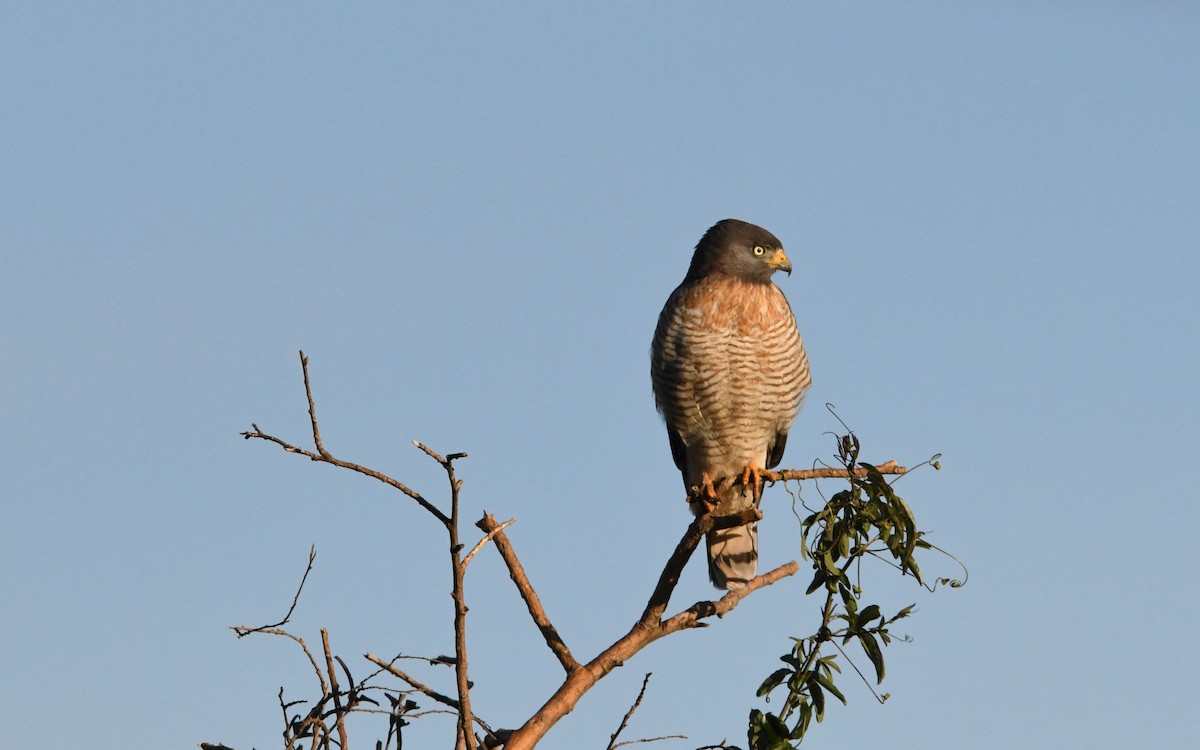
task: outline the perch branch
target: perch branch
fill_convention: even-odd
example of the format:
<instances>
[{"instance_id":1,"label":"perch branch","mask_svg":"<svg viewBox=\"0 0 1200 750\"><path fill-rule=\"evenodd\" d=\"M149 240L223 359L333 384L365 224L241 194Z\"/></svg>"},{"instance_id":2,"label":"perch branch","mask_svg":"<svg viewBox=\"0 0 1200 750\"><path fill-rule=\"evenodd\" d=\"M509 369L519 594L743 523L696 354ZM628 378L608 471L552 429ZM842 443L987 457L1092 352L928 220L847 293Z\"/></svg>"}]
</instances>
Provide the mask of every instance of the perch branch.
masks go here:
<instances>
[{"instance_id":1,"label":"perch branch","mask_svg":"<svg viewBox=\"0 0 1200 750\"><path fill-rule=\"evenodd\" d=\"M568 675L581 667L575 659L547 615L503 529L507 524L499 525L494 517L486 513L476 526L493 538L495 546L508 568L511 577L526 605L532 619L541 632L548 646Z\"/></svg>"},{"instance_id":2,"label":"perch branch","mask_svg":"<svg viewBox=\"0 0 1200 750\"><path fill-rule=\"evenodd\" d=\"M759 473L760 479L771 483L782 481L799 481L830 478L848 479L852 474L845 468L823 467L803 470L787 469L775 471L764 470ZM898 465L893 459L874 467L883 475L906 475L909 469ZM718 478L713 483L714 490L719 491L725 488L743 483L743 474ZM869 469L860 466L853 469L853 477L864 478L868 476ZM700 498L700 487L693 487L689 495L690 501Z\"/></svg>"},{"instance_id":3,"label":"perch branch","mask_svg":"<svg viewBox=\"0 0 1200 750\"><path fill-rule=\"evenodd\" d=\"M797 572L800 567L794 560L748 581L744 587L727 593L717 602L701 601L667 620L659 619L678 581L678 572L686 563L704 533L709 529L730 527L750 522L760 517L754 508L752 513L743 513L722 517L702 516L690 525L668 562L644 612L629 632L588 663L568 672L566 679L552 697L521 727L514 732L504 750L528 750L536 745L556 722L573 709L581 697L606 675L653 642L679 630L705 626L704 620L713 616L723 616L732 610L749 594Z\"/></svg>"},{"instance_id":4,"label":"perch branch","mask_svg":"<svg viewBox=\"0 0 1200 750\"><path fill-rule=\"evenodd\" d=\"M683 570L699 542L708 532L742 525L760 520L762 516L761 512L753 507L728 516L713 516L709 514L696 518L689 527L666 563L654 590L639 621L644 626L648 627L660 621Z\"/></svg>"},{"instance_id":5,"label":"perch branch","mask_svg":"<svg viewBox=\"0 0 1200 750\"><path fill-rule=\"evenodd\" d=\"M797 481L825 478L849 478L849 472L843 468L826 467L816 469L768 471L762 472L762 478L772 482L785 481ZM898 465L893 459L874 467L883 475L905 475L909 469ZM868 470L864 467L854 468L854 476L860 478L868 476Z\"/></svg>"}]
</instances>

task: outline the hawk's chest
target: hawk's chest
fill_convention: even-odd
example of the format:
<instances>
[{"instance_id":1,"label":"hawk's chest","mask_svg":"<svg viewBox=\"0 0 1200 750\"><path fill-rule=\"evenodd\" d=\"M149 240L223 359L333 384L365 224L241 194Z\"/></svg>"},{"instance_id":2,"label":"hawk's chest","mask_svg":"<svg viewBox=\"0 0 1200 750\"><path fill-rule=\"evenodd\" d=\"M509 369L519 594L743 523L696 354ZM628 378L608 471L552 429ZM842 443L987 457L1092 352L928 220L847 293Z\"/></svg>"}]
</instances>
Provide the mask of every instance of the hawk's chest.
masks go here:
<instances>
[{"instance_id":1,"label":"hawk's chest","mask_svg":"<svg viewBox=\"0 0 1200 750\"><path fill-rule=\"evenodd\" d=\"M679 301L685 325L693 335L713 340L724 340L745 345L769 340L772 331L782 324L791 323L792 313L782 292L772 283L748 282L730 278L720 278L705 281L686 291Z\"/></svg>"}]
</instances>

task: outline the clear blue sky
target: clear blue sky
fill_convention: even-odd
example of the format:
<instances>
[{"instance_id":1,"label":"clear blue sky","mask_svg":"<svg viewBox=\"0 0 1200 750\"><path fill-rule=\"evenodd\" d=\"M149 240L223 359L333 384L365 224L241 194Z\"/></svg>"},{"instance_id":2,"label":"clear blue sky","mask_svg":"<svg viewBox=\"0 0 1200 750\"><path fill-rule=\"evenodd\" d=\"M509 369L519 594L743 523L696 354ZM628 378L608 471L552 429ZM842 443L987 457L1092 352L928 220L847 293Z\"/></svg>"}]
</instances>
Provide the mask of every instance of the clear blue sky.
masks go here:
<instances>
[{"instance_id":1,"label":"clear blue sky","mask_svg":"<svg viewBox=\"0 0 1200 750\"><path fill-rule=\"evenodd\" d=\"M0 715L11 748L278 746L277 690L311 696L313 675L290 642L233 638L227 625L268 623L284 612L311 543L319 558L292 626L312 642L328 626L336 651L365 673L359 653L448 653L449 589L441 532L408 501L366 480L238 437L251 424L300 442L308 431L296 350L309 352L327 447L445 499L440 472L409 441L463 452L464 513L519 518L510 533L559 629L580 657L596 653L631 623L689 516L649 387L647 350L656 315L705 227L729 215L764 225L783 240L797 271L781 280L806 338L815 384L792 434L785 465L800 469L832 454L830 402L861 435L867 459L915 463L942 451L944 468L900 483L926 529L970 566L969 587L932 595L881 579L881 602L920 607L889 656L886 707L846 677L848 697L812 735L813 745L915 749L1194 746L1197 494L1187 475L1197 454L1200 246L1200 13L1191 2L997 3L450 5L443 3L11 3L0 12L0 504L0 642L5 650ZM800 579L756 594L723 623L659 642L600 685L547 739L546 747L603 747L648 670L656 675L628 737L686 733L662 749L741 741L754 690L794 635L808 635L817 612ZM476 710L495 725L512 726L534 710L561 677L490 549L469 570ZM767 494L762 556L776 565L797 555L787 493ZM450 747L451 722L433 716L412 731L413 747ZM712 594L698 565L680 583L677 607ZM447 691L449 674L421 673Z\"/></svg>"}]
</instances>

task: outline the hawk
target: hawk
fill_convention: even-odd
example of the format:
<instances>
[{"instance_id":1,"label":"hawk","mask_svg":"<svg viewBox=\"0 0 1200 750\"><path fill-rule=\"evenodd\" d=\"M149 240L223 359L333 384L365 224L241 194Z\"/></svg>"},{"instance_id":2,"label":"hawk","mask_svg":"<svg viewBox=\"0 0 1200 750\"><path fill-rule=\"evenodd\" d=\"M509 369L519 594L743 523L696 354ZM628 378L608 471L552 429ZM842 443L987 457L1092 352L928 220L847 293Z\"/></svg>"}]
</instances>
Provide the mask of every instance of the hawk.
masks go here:
<instances>
[{"instance_id":1,"label":"hawk","mask_svg":"<svg viewBox=\"0 0 1200 750\"><path fill-rule=\"evenodd\" d=\"M665 419L673 459L681 474L696 516L708 511L724 516L756 504L761 470L776 467L782 459L788 433L811 381L806 354L789 303L770 277L777 271L791 272L792 267L777 237L759 226L727 218L712 226L697 243L686 277L669 297L658 319L651 350L651 375L656 404ZM757 534L756 523L709 533L706 540L710 581L719 589L739 589L757 574ZM714 487L717 479L741 475L743 482ZM691 494L693 486L699 490L699 498Z\"/></svg>"}]
</instances>

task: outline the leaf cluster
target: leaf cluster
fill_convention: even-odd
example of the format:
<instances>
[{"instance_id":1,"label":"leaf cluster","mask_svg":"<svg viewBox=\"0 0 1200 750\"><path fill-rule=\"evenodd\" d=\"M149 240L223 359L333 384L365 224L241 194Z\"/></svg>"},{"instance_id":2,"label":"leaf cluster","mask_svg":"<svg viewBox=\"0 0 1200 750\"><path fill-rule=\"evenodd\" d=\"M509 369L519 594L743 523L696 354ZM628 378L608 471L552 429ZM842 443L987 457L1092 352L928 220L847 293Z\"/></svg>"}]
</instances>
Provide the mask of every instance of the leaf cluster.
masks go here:
<instances>
[{"instance_id":1,"label":"leaf cluster","mask_svg":"<svg viewBox=\"0 0 1200 750\"><path fill-rule=\"evenodd\" d=\"M838 438L837 459L847 471L848 486L801 520L805 559L812 563L813 577L806 594L824 593L821 624L816 632L804 638L792 638L792 648L779 658L785 665L765 678L756 694L769 702L781 690L786 690L781 707L776 712L753 709L749 717L748 738L750 750L791 750L804 740L813 719L822 722L830 695L845 705L847 699L834 680L842 673L839 657L850 664L882 704L889 696L877 693L843 648L854 640L873 667L876 684L881 684L886 673L883 649L893 641L889 626L913 613L916 605L910 605L889 616L876 604L862 605L862 590L856 581L861 562L868 557L884 561L902 573L924 583L915 552L932 547L918 528L912 510L874 465L859 461L860 442L853 433Z\"/></svg>"}]
</instances>

